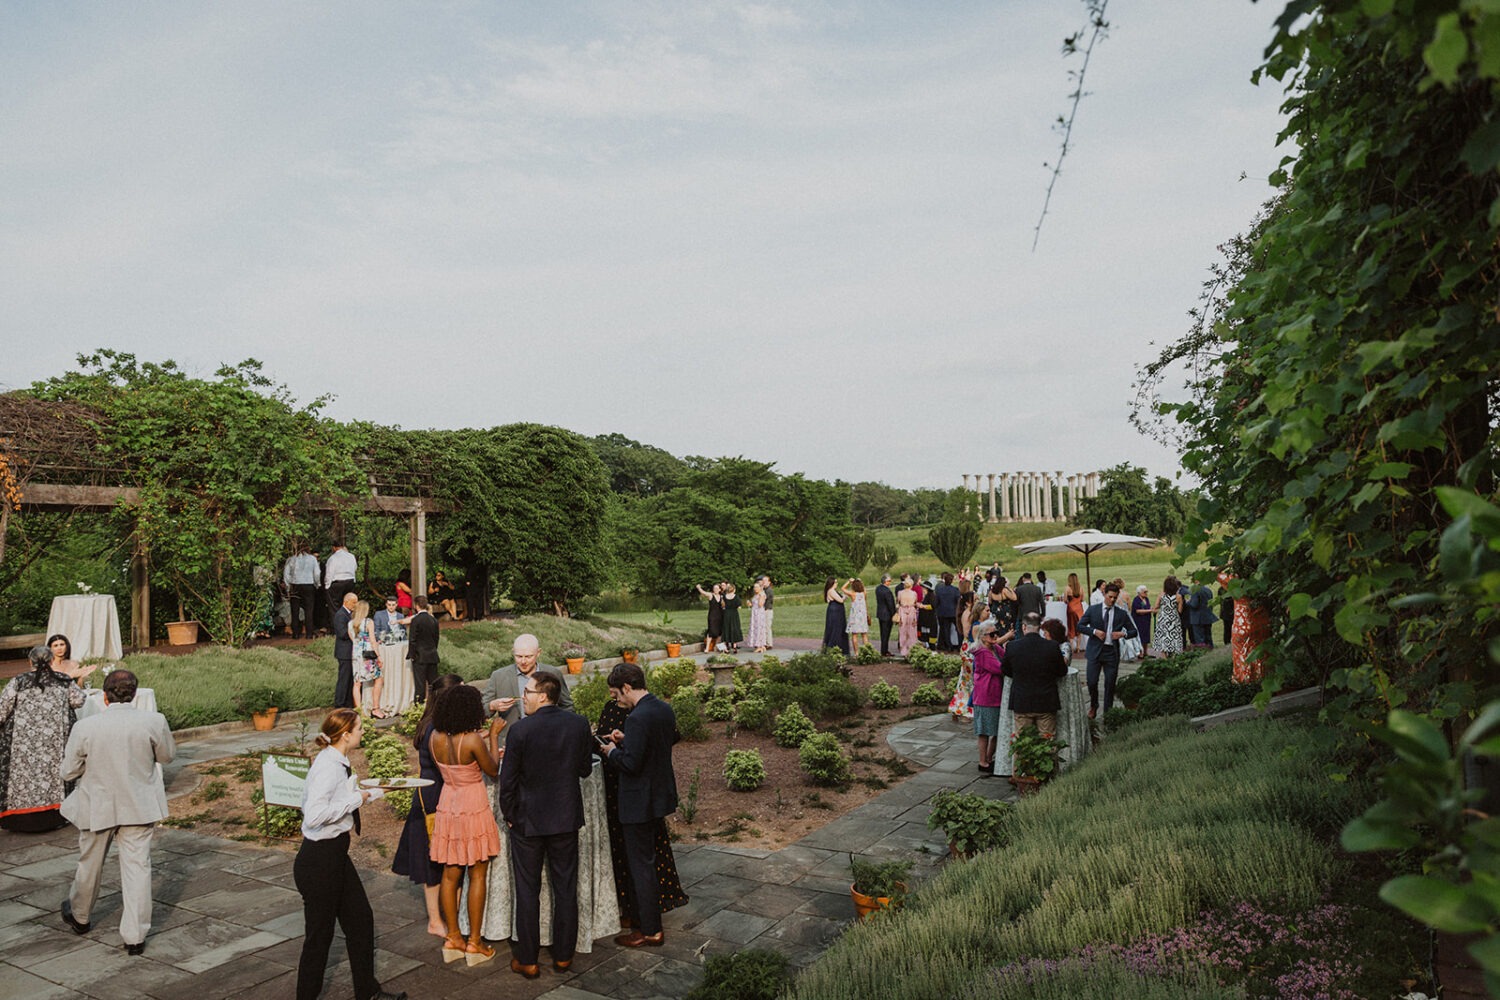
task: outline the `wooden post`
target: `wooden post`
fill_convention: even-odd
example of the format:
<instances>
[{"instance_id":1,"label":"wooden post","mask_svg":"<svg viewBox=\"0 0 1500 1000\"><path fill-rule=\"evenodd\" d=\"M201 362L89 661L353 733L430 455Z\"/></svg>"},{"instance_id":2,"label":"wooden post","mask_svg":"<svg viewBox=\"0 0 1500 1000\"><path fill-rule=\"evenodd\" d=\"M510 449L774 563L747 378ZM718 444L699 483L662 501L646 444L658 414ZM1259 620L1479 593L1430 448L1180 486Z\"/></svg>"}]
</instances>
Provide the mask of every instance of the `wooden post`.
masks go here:
<instances>
[{"instance_id":1,"label":"wooden post","mask_svg":"<svg viewBox=\"0 0 1500 1000\"><path fill-rule=\"evenodd\" d=\"M426 594L426 556L425 511L420 507L409 517L410 535L410 565L412 577L411 583L413 595Z\"/></svg>"},{"instance_id":2,"label":"wooden post","mask_svg":"<svg viewBox=\"0 0 1500 1000\"><path fill-rule=\"evenodd\" d=\"M149 568L149 552L138 536L134 535L129 571L131 592L131 632L130 645L137 649L148 649L151 645L151 610Z\"/></svg>"}]
</instances>

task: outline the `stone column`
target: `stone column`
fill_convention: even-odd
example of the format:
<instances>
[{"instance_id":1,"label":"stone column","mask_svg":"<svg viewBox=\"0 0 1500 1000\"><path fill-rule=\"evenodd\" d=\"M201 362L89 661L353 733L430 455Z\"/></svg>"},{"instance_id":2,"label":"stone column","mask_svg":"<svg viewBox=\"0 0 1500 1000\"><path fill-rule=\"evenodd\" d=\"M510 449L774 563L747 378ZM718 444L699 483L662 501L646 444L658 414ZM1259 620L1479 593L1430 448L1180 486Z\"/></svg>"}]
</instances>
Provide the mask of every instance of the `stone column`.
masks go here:
<instances>
[{"instance_id":1,"label":"stone column","mask_svg":"<svg viewBox=\"0 0 1500 1000\"><path fill-rule=\"evenodd\" d=\"M1067 476L1067 497L1068 501L1067 508L1069 517L1075 517L1077 513L1077 474Z\"/></svg>"},{"instance_id":2,"label":"stone column","mask_svg":"<svg viewBox=\"0 0 1500 1000\"><path fill-rule=\"evenodd\" d=\"M996 503L995 474L987 474L988 478L988 499L989 503L988 522L993 523L997 522L996 509Z\"/></svg>"},{"instance_id":3,"label":"stone column","mask_svg":"<svg viewBox=\"0 0 1500 1000\"><path fill-rule=\"evenodd\" d=\"M1020 482L1019 491L1022 511L1021 520L1028 523L1033 520L1032 501L1032 474L1028 472L1019 472Z\"/></svg>"},{"instance_id":4,"label":"stone column","mask_svg":"<svg viewBox=\"0 0 1500 1000\"><path fill-rule=\"evenodd\" d=\"M427 564L425 510L419 508L409 519L409 559L414 593L425 593L426 570Z\"/></svg>"},{"instance_id":5,"label":"stone column","mask_svg":"<svg viewBox=\"0 0 1500 1000\"><path fill-rule=\"evenodd\" d=\"M963 488L966 494L970 493L969 476L968 474L963 474ZM971 508L971 503L972 501L966 498L964 512L968 513Z\"/></svg>"},{"instance_id":6,"label":"stone column","mask_svg":"<svg viewBox=\"0 0 1500 1000\"><path fill-rule=\"evenodd\" d=\"M1039 474L1031 471L1028 475L1028 488L1029 520L1034 523L1041 519L1040 510L1040 503L1041 495Z\"/></svg>"},{"instance_id":7,"label":"stone column","mask_svg":"<svg viewBox=\"0 0 1500 1000\"><path fill-rule=\"evenodd\" d=\"M1095 497L1098 495L1099 479L1097 472L1092 472L1088 474L1087 495L1090 497Z\"/></svg>"},{"instance_id":8,"label":"stone column","mask_svg":"<svg viewBox=\"0 0 1500 1000\"><path fill-rule=\"evenodd\" d=\"M1016 472L1012 474L1013 506L1013 520L1024 523L1025 517L1024 494L1023 486L1024 480L1024 473Z\"/></svg>"}]
</instances>

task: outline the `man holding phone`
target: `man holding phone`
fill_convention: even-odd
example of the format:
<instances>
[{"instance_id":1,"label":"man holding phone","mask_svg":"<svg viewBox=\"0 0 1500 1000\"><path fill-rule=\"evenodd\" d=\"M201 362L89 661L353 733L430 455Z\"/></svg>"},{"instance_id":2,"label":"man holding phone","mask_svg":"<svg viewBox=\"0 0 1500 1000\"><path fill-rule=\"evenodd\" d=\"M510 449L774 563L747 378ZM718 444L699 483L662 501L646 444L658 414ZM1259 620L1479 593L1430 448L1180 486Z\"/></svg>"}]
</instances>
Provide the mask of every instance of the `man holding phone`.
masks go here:
<instances>
[{"instance_id":1,"label":"man holding phone","mask_svg":"<svg viewBox=\"0 0 1500 1000\"><path fill-rule=\"evenodd\" d=\"M487 710L501 715L507 725L500 735L503 744L507 738L510 725L529 713L521 699L527 683L536 672L548 673L557 678L560 686L556 707L569 712L575 711L564 675L555 667L539 663L540 644L536 636L527 633L517 636L513 643L513 662L494 671L480 689Z\"/></svg>"}]
</instances>

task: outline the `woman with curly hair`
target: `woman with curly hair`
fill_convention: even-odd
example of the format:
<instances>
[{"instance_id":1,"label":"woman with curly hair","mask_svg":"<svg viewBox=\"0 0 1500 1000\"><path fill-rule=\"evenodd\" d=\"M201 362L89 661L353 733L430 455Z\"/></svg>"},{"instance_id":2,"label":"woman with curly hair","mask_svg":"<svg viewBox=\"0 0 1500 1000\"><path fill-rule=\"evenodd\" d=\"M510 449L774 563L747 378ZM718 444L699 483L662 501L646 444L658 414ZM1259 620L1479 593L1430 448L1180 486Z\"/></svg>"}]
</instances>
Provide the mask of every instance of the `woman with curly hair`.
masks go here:
<instances>
[{"instance_id":1,"label":"woman with curly hair","mask_svg":"<svg viewBox=\"0 0 1500 1000\"><path fill-rule=\"evenodd\" d=\"M416 790L392 864L392 871L423 887L428 919L428 933L446 938L447 929L439 906L439 888L443 873L443 866L431 862L428 816L435 817L442 789L442 776L433 758L430 744L433 731L433 717L438 693L463 683L459 675L442 674L433 682L423 715L419 720L413 739L418 755L420 777L431 780L435 783Z\"/></svg>"},{"instance_id":2,"label":"woman with curly hair","mask_svg":"<svg viewBox=\"0 0 1500 1000\"><path fill-rule=\"evenodd\" d=\"M501 850L499 832L482 777L498 777L500 756L497 736L505 724L502 716L493 716L486 730L483 700L478 688L462 683L442 691L432 710L431 753L443 780L430 843L430 858L444 866L440 890L440 902L446 933L441 955L446 963L463 958L470 967L493 959L495 950L485 945L481 934L489 863ZM469 874L468 909L470 936L465 942L458 922L458 893L467 870Z\"/></svg>"}]
</instances>

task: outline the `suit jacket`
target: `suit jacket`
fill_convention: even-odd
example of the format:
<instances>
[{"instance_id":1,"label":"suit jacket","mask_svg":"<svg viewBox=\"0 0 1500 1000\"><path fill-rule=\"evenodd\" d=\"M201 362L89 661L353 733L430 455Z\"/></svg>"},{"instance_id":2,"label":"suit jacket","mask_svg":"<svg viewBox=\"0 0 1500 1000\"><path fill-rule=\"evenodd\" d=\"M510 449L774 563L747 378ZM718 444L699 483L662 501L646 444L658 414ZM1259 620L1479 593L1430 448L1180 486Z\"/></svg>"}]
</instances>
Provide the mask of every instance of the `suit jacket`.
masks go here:
<instances>
[{"instance_id":1,"label":"suit jacket","mask_svg":"<svg viewBox=\"0 0 1500 1000\"><path fill-rule=\"evenodd\" d=\"M579 780L590 775L595 743L588 721L584 717L548 704L515 724L508 737L499 782L498 801L503 818L519 836L538 837L574 831L584 826L583 804Z\"/></svg>"},{"instance_id":2,"label":"suit jacket","mask_svg":"<svg viewBox=\"0 0 1500 1000\"><path fill-rule=\"evenodd\" d=\"M61 805L61 815L80 830L99 831L123 825L150 825L168 817L164 786L155 765L172 761L176 747L168 724L162 713L140 709L128 703L108 704L103 712L76 723L68 739L61 766L63 780L79 782Z\"/></svg>"},{"instance_id":3,"label":"suit jacket","mask_svg":"<svg viewBox=\"0 0 1500 1000\"><path fill-rule=\"evenodd\" d=\"M1212 595L1208 586L1204 584L1198 584L1191 592L1187 605L1189 624L1201 626L1210 625L1219 620L1212 610Z\"/></svg>"},{"instance_id":4,"label":"suit jacket","mask_svg":"<svg viewBox=\"0 0 1500 1000\"><path fill-rule=\"evenodd\" d=\"M675 716L670 706L648 693L635 706L621 728L625 739L606 759L619 773L618 815L621 823L646 823L669 815L677 809L678 798L672 762L672 746L678 737Z\"/></svg>"},{"instance_id":5,"label":"suit jacket","mask_svg":"<svg viewBox=\"0 0 1500 1000\"><path fill-rule=\"evenodd\" d=\"M1015 589L1018 621L1029 612L1043 613L1045 609L1044 598L1041 588L1036 583L1025 583L1018 585Z\"/></svg>"},{"instance_id":6,"label":"suit jacket","mask_svg":"<svg viewBox=\"0 0 1500 1000\"><path fill-rule=\"evenodd\" d=\"M897 610L895 595L889 586L882 584L876 587L877 620L891 620L896 616Z\"/></svg>"},{"instance_id":7,"label":"suit jacket","mask_svg":"<svg viewBox=\"0 0 1500 1000\"><path fill-rule=\"evenodd\" d=\"M331 625L335 637L334 653L336 660L351 660L353 656L353 648L349 630L352 620L352 614L348 609L341 606L334 614Z\"/></svg>"},{"instance_id":8,"label":"suit jacket","mask_svg":"<svg viewBox=\"0 0 1500 1000\"><path fill-rule=\"evenodd\" d=\"M437 665L438 661L439 626L437 620L429 611L419 611L407 625L408 635L408 659L421 666Z\"/></svg>"},{"instance_id":9,"label":"suit jacket","mask_svg":"<svg viewBox=\"0 0 1500 1000\"><path fill-rule=\"evenodd\" d=\"M372 617L375 632L378 637L392 630L393 619L404 617L399 612L389 613L383 608L374 613Z\"/></svg>"},{"instance_id":10,"label":"suit jacket","mask_svg":"<svg viewBox=\"0 0 1500 1000\"><path fill-rule=\"evenodd\" d=\"M960 595L958 588L950 584L939 584L935 589L932 596L936 615L941 618L952 618L957 616L957 611Z\"/></svg>"},{"instance_id":11,"label":"suit jacket","mask_svg":"<svg viewBox=\"0 0 1500 1000\"><path fill-rule=\"evenodd\" d=\"M1093 629L1104 630L1109 609L1103 604L1089 605L1080 618L1077 627L1080 633L1087 635L1086 662L1091 664L1096 661L1100 650L1104 647L1105 643L1093 635ZM1135 638L1138 634L1129 608L1119 603L1118 599L1113 609L1114 613L1111 631L1123 631L1126 637ZM1118 645L1119 639L1114 642Z\"/></svg>"},{"instance_id":12,"label":"suit jacket","mask_svg":"<svg viewBox=\"0 0 1500 1000\"><path fill-rule=\"evenodd\" d=\"M512 662L494 671L481 687L481 695L487 711L489 702L498 698L514 698L517 702L501 714L507 724L501 735L501 742L508 746L510 726L522 718L520 699L523 684L518 667ZM556 667L538 663L535 669L549 673L557 677L561 685L561 692L556 707L566 712L574 712L574 705L564 675Z\"/></svg>"},{"instance_id":13,"label":"suit jacket","mask_svg":"<svg viewBox=\"0 0 1500 1000\"><path fill-rule=\"evenodd\" d=\"M1058 644L1037 633L1029 633L1013 640L1006 646L1003 664L1004 675L1010 688L1010 708L1012 712L1029 713L1060 712L1060 697L1056 680L1067 675L1068 664Z\"/></svg>"}]
</instances>

